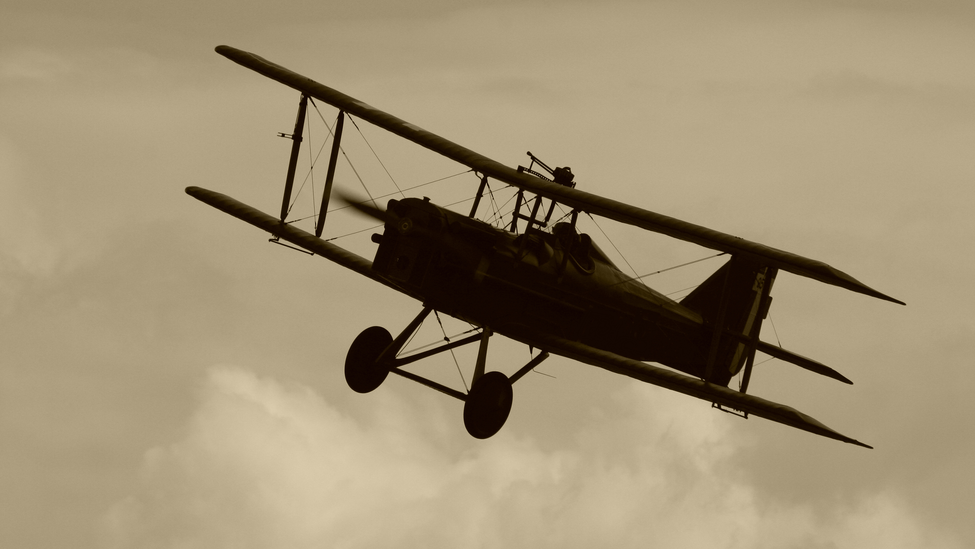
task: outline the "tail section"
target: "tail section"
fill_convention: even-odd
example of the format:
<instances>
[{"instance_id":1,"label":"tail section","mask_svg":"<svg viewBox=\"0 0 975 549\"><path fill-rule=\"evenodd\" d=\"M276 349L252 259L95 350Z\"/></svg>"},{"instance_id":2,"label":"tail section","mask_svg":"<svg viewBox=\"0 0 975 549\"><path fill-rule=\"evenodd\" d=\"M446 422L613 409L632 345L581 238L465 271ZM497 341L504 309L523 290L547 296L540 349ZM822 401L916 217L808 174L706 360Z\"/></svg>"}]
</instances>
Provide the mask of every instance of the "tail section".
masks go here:
<instances>
[{"instance_id":1,"label":"tail section","mask_svg":"<svg viewBox=\"0 0 975 549\"><path fill-rule=\"evenodd\" d=\"M727 386L731 378L747 365L741 389L746 389L751 366L759 340L762 322L767 315L771 300L769 293L778 270L734 255L728 262L714 273L689 295L682 300L681 304L701 314L707 326L711 327L711 337L705 379L712 383Z\"/></svg>"}]
</instances>

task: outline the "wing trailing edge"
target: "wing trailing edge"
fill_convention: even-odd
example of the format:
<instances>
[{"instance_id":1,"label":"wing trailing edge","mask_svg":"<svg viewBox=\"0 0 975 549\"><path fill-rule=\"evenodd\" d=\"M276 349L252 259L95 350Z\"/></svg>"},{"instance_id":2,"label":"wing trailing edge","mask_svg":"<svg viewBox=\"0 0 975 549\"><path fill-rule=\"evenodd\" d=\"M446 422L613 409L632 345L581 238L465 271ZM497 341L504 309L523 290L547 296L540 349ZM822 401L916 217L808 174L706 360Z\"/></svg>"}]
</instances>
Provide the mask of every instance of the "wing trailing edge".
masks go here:
<instances>
[{"instance_id":1,"label":"wing trailing edge","mask_svg":"<svg viewBox=\"0 0 975 549\"><path fill-rule=\"evenodd\" d=\"M241 65L312 97L356 116L392 133L469 167L487 176L579 210L730 254L743 256L766 265L859 293L900 304L904 302L877 291L847 274L823 262L801 256L617 201L567 187L518 171L331 88L251 53L223 45L216 48L216 52Z\"/></svg>"}]
</instances>

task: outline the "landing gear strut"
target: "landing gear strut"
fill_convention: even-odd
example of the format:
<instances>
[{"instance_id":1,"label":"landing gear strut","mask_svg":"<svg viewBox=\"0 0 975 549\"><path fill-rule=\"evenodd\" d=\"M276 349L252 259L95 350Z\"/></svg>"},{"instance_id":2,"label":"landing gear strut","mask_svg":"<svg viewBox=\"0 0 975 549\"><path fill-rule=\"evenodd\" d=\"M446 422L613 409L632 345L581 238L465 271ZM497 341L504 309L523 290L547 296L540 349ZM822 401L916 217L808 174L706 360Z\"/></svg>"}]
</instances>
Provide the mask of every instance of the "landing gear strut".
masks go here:
<instances>
[{"instance_id":1,"label":"landing gear strut","mask_svg":"<svg viewBox=\"0 0 975 549\"><path fill-rule=\"evenodd\" d=\"M348 385L357 393L367 393L377 389L391 372L463 401L465 426L470 435L479 439L486 439L497 433L505 423L511 410L513 398L512 384L530 371L549 356L547 352L542 352L510 377L498 371L485 372L487 345L493 331L485 325L481 332L446 344L434 349L412 354L405 357L396 357L432 309L426 306L395 340L386 329L378 326L367 328L353 342L346 357L345 374ZM479 340L480 344L471 389L466 394L405 370L400 367L425 358Z\"/></svg>"}]
</instances>

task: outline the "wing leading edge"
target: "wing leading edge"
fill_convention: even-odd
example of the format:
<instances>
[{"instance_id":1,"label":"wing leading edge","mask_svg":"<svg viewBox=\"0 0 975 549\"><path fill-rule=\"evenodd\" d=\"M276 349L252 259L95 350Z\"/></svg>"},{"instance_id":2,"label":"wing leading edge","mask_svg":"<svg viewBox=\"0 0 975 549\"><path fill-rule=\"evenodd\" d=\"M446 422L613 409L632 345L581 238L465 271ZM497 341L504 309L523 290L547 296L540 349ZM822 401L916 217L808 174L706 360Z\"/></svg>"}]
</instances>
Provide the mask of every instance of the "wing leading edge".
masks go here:
<instances>
[{"instance_id":1,"label":"wing leading edge","mask_svg":"<svg viewBox=\"0 0 975 549\"><path fill-rule=\"evenodd\" d=\"M217 46L216 52L239 64L321 101L347 112L428 149L465 165L485 175L563 204L570 207L716 250L743 256L767 265L866 295L900 304L905 303L869 287L847 274L823 262L774 248L620 202L553 183L518 171L360 101L258 56L229 46Z\"/></svg>"}]
</instances>

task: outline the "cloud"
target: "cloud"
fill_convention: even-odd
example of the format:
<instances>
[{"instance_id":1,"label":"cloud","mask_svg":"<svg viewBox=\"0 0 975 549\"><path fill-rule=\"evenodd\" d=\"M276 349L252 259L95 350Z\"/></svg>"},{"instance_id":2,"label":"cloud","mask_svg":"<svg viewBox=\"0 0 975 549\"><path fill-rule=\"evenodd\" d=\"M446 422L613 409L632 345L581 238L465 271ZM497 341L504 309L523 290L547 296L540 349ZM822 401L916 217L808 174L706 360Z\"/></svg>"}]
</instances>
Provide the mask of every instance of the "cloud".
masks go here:
<instances>
[{"instance_id":1,"label":"cloud","mask_svg":"<svg viewBox=\"0 0 975 549\"><path fill-rule=\"evenodd\" d=\"M104 517L104 538L109 547L372 547L376 546L479 547L703 546L724 547L952 547L949 540L925 529L897 493L870 494L825 514L806 506L764 506L760 494L726 466L736 444L714 415L688 405L688 400L657 391L651 395L632 387L622 391L610 405L622 424L618 430L600 429L598 420L580 426L571 447L544 451L529 438L504 431L489 441L457 445L457 432L422 425L426 418L387 390L374 394L375 417L358 420L334 408L308 387L285 385L233 367L212 368L201 392L201 401L181 441L147 451L135 493L111 507Z\"/></svg>"}]
</instances>

